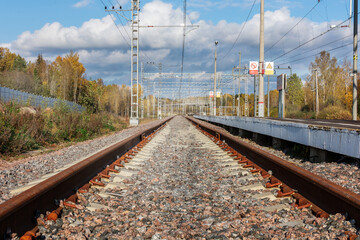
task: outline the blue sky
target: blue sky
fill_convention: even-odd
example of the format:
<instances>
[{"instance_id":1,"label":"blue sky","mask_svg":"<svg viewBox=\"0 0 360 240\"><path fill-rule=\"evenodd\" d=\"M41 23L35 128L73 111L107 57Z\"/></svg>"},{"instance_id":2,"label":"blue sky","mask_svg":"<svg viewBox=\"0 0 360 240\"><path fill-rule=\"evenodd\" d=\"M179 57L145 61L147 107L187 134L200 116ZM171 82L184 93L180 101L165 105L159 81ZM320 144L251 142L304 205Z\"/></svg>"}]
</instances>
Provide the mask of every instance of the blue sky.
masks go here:
<instances>
[{"instance_id":1,"label":"blue sky","mask_svg":"<svg viewBox=\"0 0 360 240\"><path fill-rule=\"evenodd\" d=\"M87 77L102 78L108 83L129 84L129 47L109 15L104 10L103 2L109 7L120 3L124 9L129 8L130 0L80 0L76 1L62 0L44 1L13 0L15 1L2 1L0 12L0 46L7 47L32 62L40 52L50 62L58 55L65 55L71 50L77 51L87 70ZM218 50L219 60L218 67L219 71L228 72L237 64L238 52L242 51L243 66L248 60L258 60L259 51L258 42L259 29L258 20L260 4L257 0L243 31L236 43L234 43L245 21L254 0L225 0L221 1L197 0L187 0L188 23L200 24L200 28L189 33L186 39L185 72L213 72L214 40L219 41ZM265 50L273 45L315 5L314 9L305 19L266 54L266 60L271 60L330 28L331 25L339 23L349 17L349 0L323 0L317 4L318 0L265 0ZM166 71L178 71L170 66L179 66L181 58L182 29L145 29L140 33L141 47L143 54L141 61L162 62ZM308 73L308 65L315 57L305 58L323 50L328 50L351 42L352 29L342 28L333 31L297 50L275 61L275 65L287 66L291 65L299 75L304 76ZM142 11L141 20L143 24L182 24L183 1L174 0L164 1L157 0L149 1L143 0L141 4ZM351 45L330 53L341 60L351 55ZM126 39L130 29L121 25L118 18L113 18Z\"/></svg>"}]
</instances>

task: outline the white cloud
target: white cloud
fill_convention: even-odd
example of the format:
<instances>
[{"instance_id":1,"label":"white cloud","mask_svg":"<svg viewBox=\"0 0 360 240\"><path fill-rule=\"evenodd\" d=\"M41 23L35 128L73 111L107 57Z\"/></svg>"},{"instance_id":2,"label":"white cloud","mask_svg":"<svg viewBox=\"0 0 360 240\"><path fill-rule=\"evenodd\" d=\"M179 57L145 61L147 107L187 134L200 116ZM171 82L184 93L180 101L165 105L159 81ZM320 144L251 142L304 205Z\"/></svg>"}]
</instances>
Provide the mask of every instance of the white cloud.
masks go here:
<instances>
[{"instance_id":1,"label":"white cloud","mask_svg":"<svg viewBox=\"0 0 360 240\"><path fill-rule=\"evenodd\" d=\"M91 3L91 0L82 0L78 2L73 5L73 7L79 8L87 6Z\"/></svg>"},{"instance_id":2,"label":"white cloud","mask_svg":"<svg viewBox=\"0 0 360 240\"><path fill-rule=\"evenodd\" d=\"M98 77L102 77L102 74L109 76L120 75L129 70L130 55L129 40L130 30L129 26L118 25L119 30L115 26L111 16L107 16L100 19L90 19L78 27L64 27L60 22L46 23L42 28L32 32L24 32L13 42L0 45L5 46L29 59L34 59L40 52L48 59L54 58L58 55L64 55L71 50L79 52L80 59L88 69L88 74L94 74ZM224 21L220 21L216 24L202 20L198 12L191 12L188 17L201 27L186 34L185 71L205 71L212 72L213 68L214 40L219 41L218 50L220 71L229 71L238 61L238 52L242 51L243 61L259 59L259 14L255 14L247 23L238 41L230 53L229 51L244 24ZM140 56L141 61L155 61L162 62L166 65L180 65L183 29L178 27L170 28L140 28L140 48L142 52ZM330 24L326 22L318 23L305 19L275 46L265 54L267 60L274 58L325 31ZM182 24L183 20L182 8L174 8L172 4L163 2L159 0L155 0L144 5L141 12L141 25L152 25L156 26L173 25L177 26ZM265 12L265 49L269 48L300 20L300 18L292 17L289 8L284 8ZM345 29L327 34L290 55L289 60L294 59L302 52L342 37L351 32ZM300 68L307 69L308 63L301 62ZM276 64L286 60L286 58L277 60ZM227 1L226 4L235 4L235 1ZM208 0L199 3L212 4ZM127 2L127 0L122 0L120 4ZM123 36L119 34L120 29ZM305 61L311 61L311 58Z\"/></svg>"},{"instance_id":3,"label":"white cloud","mask_svg":"<svg viewBox=\"0 0 360 240\"><path fill-rule=\"evenodd\" d=\"M233 0L227 0L217 1L201 0L198 0L194 1L189 1L188 6L193 7L203 8L207 9L212 8L219 8L234 7L238 7L244 5L244 3L240 3L239 1Z\"/></svg>"},{"instance_id":4,"label":"white cloud","mask_svg":"<svg viewBox=\"0 0 360 240\"><path fill-rule=\"evenodd\" d=\"M86 22L80 27L65 27L57 22L44 24L46 25L32 33L28 31L23 33L11 44L13 48L29 51L39 51L49 49L71 49L94 48L106 48L124 46L127 44L119 39L119 35L110 16L107 16L101 19L92 19Z\"/></svg>"},{"instance_id":5,"label":"white cloud","mask_svg":"<svg viewBox=\"0 0 360 240\"><path fill-rule=\"evenodd\" d=\"M111 51L101 50L81 50L78 52L80 57L80 61L85 64L95 64L103 67L107 65L118 64L124 64L131 60L130 59L128 52L122 52L118 50Z\"/></svg>"},{"instance_id":6,"label":"white cloud","mask_svg":"<svg viewBox=\"0 0 360 240\"><path fill-rule=\"evenodd\" d=\"M9 43L0 43L0 47L5 48L11 48L11 44Z\"/></svg>"}]
</instances>

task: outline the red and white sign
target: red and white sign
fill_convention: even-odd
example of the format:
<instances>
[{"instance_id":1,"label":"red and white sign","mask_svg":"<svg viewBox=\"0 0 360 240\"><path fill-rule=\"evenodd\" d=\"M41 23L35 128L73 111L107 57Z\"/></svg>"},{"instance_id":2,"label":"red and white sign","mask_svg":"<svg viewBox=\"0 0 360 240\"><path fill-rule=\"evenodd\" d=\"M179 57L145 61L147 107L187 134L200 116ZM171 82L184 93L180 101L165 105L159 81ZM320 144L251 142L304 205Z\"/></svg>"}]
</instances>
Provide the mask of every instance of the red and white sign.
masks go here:
<instances>
[{"instance_id":1,"label":"red and white sign","mask_svg":"<svg viewBox=\"0 0 360 240\"><path fill-rule=\"evenodd\" d=\"M209 97L212 98L214 97L214 92L212 91L209 92Z\"/></svg>"},{"instance_id":2,"label":"red and white sign","mask_svg":"<svg viewBox=\"0 0 360 240\"><path fill-rule=\"evenodd\" d=\"M254 75L258 74L258 71L259 63L255 61L250 61L249 68L249 73L250 75Z\"/></svg>"}]
</instances>

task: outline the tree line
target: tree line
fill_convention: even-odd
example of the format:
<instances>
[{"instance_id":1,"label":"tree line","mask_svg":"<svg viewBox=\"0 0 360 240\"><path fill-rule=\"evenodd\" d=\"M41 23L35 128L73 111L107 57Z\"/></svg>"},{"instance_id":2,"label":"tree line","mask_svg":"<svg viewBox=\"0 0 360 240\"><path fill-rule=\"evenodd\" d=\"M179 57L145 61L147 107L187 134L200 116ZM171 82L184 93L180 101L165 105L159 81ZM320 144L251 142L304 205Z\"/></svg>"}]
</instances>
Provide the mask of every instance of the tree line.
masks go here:
<instances>
[{"instance_id":1,"label":"tree line","mask_svg":"<svg viewBox=\"0 0 360 240\"><path fill-rule=\"evenodd\" d=\"M290 76L288 80L287 95L287 116L291 117L306 118L316 117L326 119L351 119L353 92L353 78L351 75L352 70L351 63L345 59L340 65L336 57L331 57L329 52L322 51L319 56L316 56L314 61L309 64L309 74L303 82L297 75ZM318 84L317 84L319 99L319 115L315 117L316 105L316 99L315 92L316 89L315 80L317 74ZM358 94L358 102L359 104L360 99ZM359 113L360 108L358 103L358 111Z\"/></svg>"},{"instance_id":2,"label":"tree line","mask_svg":"<svg viewBox=\"0 0 360 240\"><path fill-rule=\"evenodd\" d=\"M75 102L86 107L89 112L94 113L105 111L113 113L125 117L129 116L130 96L130 88L125 85L119 86L115 84L109 85L105 85L102 79L91 80L86 78L86 70L84 66L79 60L79 54L72 51L63 57L59 56L52 62L46 61L40 53L35 62L28 62L18 54L12 53L8 48L0 48L0 85L14 89L48 97L52 97Z\"/></svg>"},{"instance_id":3,"label":"tree line","mask_svg":"<svg viewBox=\"0 0 360 240\"><path fill-rule=\"evenodd\" d=\"M90 113L105 111L128 118L130 110L130 87L125 85L119 86L115 84L105 85L101 78L94 80L86 78L86 69L80 61L78 53L70 51L65 57L58 56L53 62L45 61L40 53L35 62L28 62L21 56L11 52L6 48L0 48L0 85L14 89L20 90L44 96L57 98L75 102L86 107ZM329 52L322 51L309 66L309 75L303 79L294 74L288 78L286 93L286 116L294 118L306 118L351 119L352 101L352 90L351 63L345 60L340 64L335 57L331 57ZM233 106L238 107L238 95L225 94L222 101L218 100L218 106L222 104L226 109L222 114L229 115L235 114ZM143 100L145 117L155 116L157 99L153 96L148 96ZM270 117L277 117L278 101L278 91L273 89L270 93ZM315 69L317 70L320 114L315 116ZM253 117L254 109L254 95L248 95L249 106L249 114ZM241 115L244 115L245 94L240 94ZM169 104L174 101L164 98L160 101ZM267 96L265 96L265 116L267 111ZM143 91L139 85L139 95ZM358 104L358 112L360 112L360 104ZM235 96L236 101L232 101Z\"/></svg>"},{"instance_id":4,"label":"tree line","mask_svg":"<svg viewBox=\"0 0 360 240\"><path fill-rule=\"evenodd\" d=\"M351 75L352 70L351 63L345 60L340 64L336 57L331 57L329 52L322 51L309 66L309 74L302 79L296 74L289 76L287 80L286 97L286 117L293 118L311 118L334 119L352 119L353 79ZM279 93L276 89L269 92L270 108L270 117L278 117L278 101ZM319 115L316 117L315 75L317 70L319 101ZM233 96L229 94L223 94L222 106L233 106ZM249 94L248 97L249 116L254 116L254 94ZM240 94L241 115L244 116L245 94ZM233 115L233 108L227 108L223 114L228 115ZM268 96L265 94L265 116L267 116ZM235 109L238 109L238 94L235 94ZM360 97L358 93L358 113L360 113ZM221 105L217 98L218 106ZM358 87L360 82L358 75Z\"/></svg>"}]
</instances>

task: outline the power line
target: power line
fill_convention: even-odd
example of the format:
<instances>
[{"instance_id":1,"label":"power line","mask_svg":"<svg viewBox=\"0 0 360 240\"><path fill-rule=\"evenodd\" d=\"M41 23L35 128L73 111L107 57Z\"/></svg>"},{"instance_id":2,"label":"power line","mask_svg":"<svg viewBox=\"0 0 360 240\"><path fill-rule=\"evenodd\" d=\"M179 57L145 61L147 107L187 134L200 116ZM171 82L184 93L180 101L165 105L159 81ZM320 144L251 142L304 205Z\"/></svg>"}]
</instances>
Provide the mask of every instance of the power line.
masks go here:
<instances>
[{"instance_id":1,"label":"power line","mask_svg":"<svg viewBox=\"0 0 360 240\"><path fill-rule=\"evenodd\" d=\"M129 48L131 48L131 46L127 39L126 38L123 34L113 18L113 17L108 11L108 14L111 18L114 23L114 24L124 40L125 41ZM152 62L152 60L146 53L141 50L139 50L140 54L150 62ZM117 13L116 17L117 16L122 26L123 26L124 30L128 36L128 38L130 38L129 34L126 30L125 27L120 19ZM103 0L100 0L102 4L106 7L105 2L104 4ZM108 0L110 2L111 6L113 4ZM154 67L158 68L160 67L156 66Z\"/></svg>"},{"instance_id":2,"label":"power line","mask_svg":"<svg viewBox=\"0 0 360 240\"><path fill-rule=\"evenodd\" d=\"M224 56L220 59L217 61L219 62L224 59L224 58L228 56L228 55L232 50L239 39L246 25L252 11L257 0L254 0L250 10L245 21L243 26L236 39L232 45L232 46Z\"/></svg>"},{"instance_id":3,"label":"power line","mask_svg":"<svg viewBox=\"0 0 360 240\"><path fill-rule=\"evenodd\" d=\"M115 1L117 2L119 6L121 6L118 0Z\"/></svg>"},{"instance_id":4,"label":"power line","mask_svg":"<svg viewBox=\"0 0 360 240\"><path fill-rule=\"evenodd\" d=\"M318 52L318 53L312 55L297 59L291 61L285 62L279 64L277 65L282 65L286 64L300 61L304 59L316 56L322 52ZM325 51L330 52L331 52L345 47L353 44L352 42L350 43L348 43L338 47L332 48L334 49L327 50Z\"/></svg>"},{"instance_id":5,"label":"power line","mask_svg":"<svg viewBox=\"0 0 360 240\"><path fill-rule=\"evenodd\" d=\"M122 21L121 20L120 16L118 15L120 15L119 12L116 12L116 16L120 22L122 26L130 41L131 41L131 39L130 35L126 29ZM126 18L124 14L123 16L125 18ZM120 5L119 2L118 4Z\"/></svg>"},{"instance_id":6,"label":"power line","mask_svg":"<svg viewBox=\"0 0 360 240\"><path fill-rule=\"evenodd\" d=\"M333 43L341 41L347 38L352 37L352 35L348 35L346 36L341 38L330 42L326 44L319 46L309 50L296 55L297 56L293 56L286 58L289 59L295 57L297 57L304 54L311 52L320 48L322 48L329 45L333 44Z\"/></svg>"},{"instance_id":7,"label":"power line","mask_svg":"<svg viewBox=\"0 0 360 240\"><path fill-rule=\"evenodd\" d=\"M113 17L108 11L108 14L111 18L114 24L118 30L124 40L129 47L131 47L131 46L123 34L113 18ZM106 7L105 2L104 4L103 0L100 0L101 2L104 6L105 7Z\"/></svg>"},{"instance_id":8,"label":"power line","mask_svg":"<svg viewBox=\"0 0 360 240\"><path fill-rule=\"evenodd\" d=\"M302 21L306 18L308 14L310 14L320 2L321 1L318 1L302 18L292 27L277 41L270 47L266 50L265 49L265 53L267 52L280 42L285 36L289 33Z\"/></svg>"},{"instance_id":9,"label":"power line","mask_svg":"<svg viewBox=\"0 0 360 240\"><path fill-rule=\"evenodd\" d=\"M338 24L334 27L329 29L326 31L307 41L292 49L273 59L271 60L274 61L286 55L303 46L309 43L322 36L338 27L342 24L349 20L351 18L348 18L342 22Z\"/></svg>"}]
</instances>

